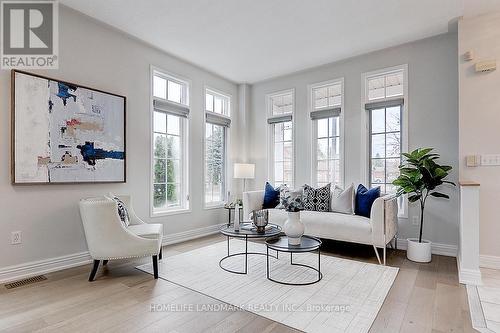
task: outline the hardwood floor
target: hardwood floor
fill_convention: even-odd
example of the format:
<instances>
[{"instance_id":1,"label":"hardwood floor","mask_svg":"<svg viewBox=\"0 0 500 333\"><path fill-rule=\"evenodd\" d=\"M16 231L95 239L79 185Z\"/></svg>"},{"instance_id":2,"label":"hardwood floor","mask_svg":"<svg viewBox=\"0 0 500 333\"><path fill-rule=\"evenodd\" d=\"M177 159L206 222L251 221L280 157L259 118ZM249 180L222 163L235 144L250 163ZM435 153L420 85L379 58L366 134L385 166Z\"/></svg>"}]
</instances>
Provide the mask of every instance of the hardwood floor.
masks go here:
<instances>
[{"instance_id":1,"label":"hardwood floor","mask_svg":"<svg viewBox=\"0 0 500 333\"><path fill-rule=\"evenodd\" d=\"M8 290L0 286L0 331L5 332L187 332L263 332L276 333L297 331L283 325L246 311L205 312L181 311L181 306L187 304L212 304L221 302L209 297L160 279L154 280L151 276L133 268L140 263L148 262L151 257L130 261L110 261L107 266L100 268L93 283L87 282L91 264L46 275L47 280L23 287ZM399 267L400 271L372 327L370 332L430 332L434 333L457 332L476 332L472 330L465 287L459 284L455 258L434 255L431 264L418 264L406 260L404 251L388 250L387 265ZM322 254L375 263L376 259L371 247L326 241L322 250ZM221 236L215 235L163 248L163 260L168 263L168 257L223 240ZM174 304L179 311L152 311L152 304Z\"/></svg>"}]
</instances>

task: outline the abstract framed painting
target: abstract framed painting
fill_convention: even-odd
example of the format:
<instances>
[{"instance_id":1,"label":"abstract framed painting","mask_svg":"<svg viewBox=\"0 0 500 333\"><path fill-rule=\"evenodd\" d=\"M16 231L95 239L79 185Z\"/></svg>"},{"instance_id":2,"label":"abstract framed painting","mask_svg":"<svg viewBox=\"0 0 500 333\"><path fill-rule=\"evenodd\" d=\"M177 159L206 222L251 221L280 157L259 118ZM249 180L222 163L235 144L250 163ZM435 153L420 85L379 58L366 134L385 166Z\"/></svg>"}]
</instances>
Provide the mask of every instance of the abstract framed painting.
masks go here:
<instances>
[{"instance_id":1,"label":"abstract framed painting","mask_svg":"<svg viewBox=\"0 0 500 333\"><path fill-rule=\"evenodd\" d=\"M11 71L12 144L12 184L65 184L88 183L117 183L126 181L126 133L125 129L126 109L126 97L31 73L15 70Z\"/></svg>"}]
</instances>

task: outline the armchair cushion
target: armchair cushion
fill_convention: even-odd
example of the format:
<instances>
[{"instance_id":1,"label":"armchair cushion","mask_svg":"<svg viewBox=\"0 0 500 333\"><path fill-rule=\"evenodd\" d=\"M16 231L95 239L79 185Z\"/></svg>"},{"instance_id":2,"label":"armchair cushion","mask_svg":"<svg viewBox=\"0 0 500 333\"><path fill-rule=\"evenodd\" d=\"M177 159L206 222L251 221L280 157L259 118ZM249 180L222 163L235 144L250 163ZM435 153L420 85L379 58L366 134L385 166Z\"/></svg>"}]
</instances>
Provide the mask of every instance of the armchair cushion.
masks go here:
<instances>
[{"instance_id":1,"label":"armchair cushion","mask_svg":"<svg viewBox=\"0 0 500 333\"><path fill-rule=\"evenodd\" d=\"M162 234L162 224L141 224L137 225L130 225L127 229L133 233L134 234L141 237L151 239L158 239Z\"/></svg>"},{"instance_id":2,"label":"armchair cushion","mask_svg":"<svg viewBox=\"0 0 500 333\"><path fill-rule=\"evenodd\" d=\"M125 204L121 199L114 195L112 195L112 199L116 202L117 206L118 214L122 223L124 227L128 227L130 224L130 219L129 214L127 208Z\"/></svg>"}]
</instances>

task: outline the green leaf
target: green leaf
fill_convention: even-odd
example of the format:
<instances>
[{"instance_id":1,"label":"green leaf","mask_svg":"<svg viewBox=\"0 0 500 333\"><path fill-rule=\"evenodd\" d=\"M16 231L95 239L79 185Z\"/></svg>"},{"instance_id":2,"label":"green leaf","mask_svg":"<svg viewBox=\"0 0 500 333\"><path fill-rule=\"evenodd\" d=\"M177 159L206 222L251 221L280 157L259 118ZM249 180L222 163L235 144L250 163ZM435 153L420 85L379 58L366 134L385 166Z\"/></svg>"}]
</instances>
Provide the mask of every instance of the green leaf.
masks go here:
<instances>
[{"instance_id":1,"label":"green leaf","mask_svg":"<svg viewBox=\"0 0 500 333\"><path fill-rule=\"evenodd\" d=\"M421 196L422 195L412 195L408 197L409 202L411 202L412 203L417 201L420 200Z\"/></svg>"}]
</instances>

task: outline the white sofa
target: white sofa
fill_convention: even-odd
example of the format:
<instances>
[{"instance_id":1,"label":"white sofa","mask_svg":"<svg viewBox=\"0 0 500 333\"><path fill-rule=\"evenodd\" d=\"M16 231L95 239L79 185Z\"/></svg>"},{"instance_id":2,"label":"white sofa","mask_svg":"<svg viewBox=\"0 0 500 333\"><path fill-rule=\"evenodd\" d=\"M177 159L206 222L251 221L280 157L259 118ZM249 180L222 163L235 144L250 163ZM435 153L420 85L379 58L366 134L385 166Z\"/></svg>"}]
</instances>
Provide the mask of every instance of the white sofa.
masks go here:
<instances>
[{"instance_id":1,"label":"white sofa","mask_svg":"<svg viewBox=\"0 0 500 333\"><path fill-rule=\"evenodd\" d=\"M385 265L386 261L386 246L395 238L397 231L397 220L398 211L397 198L393 195L385 195L375 200L371 209L370 218L354 215L331 212L301 211L301 220L305 226L305 234L322 238L357 243L371 245L373 246L379 263ZM243 193L243 204L244 216L248 217L252 211L262 209L264 195L264 191L252 191ZM282 226L285 222L287 218L287 211L280 209L269 209L269 222L275 224ZM383 248L383 260L382 262L376 248Z\"/></svg>"}]
</instances>

